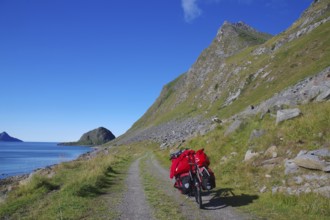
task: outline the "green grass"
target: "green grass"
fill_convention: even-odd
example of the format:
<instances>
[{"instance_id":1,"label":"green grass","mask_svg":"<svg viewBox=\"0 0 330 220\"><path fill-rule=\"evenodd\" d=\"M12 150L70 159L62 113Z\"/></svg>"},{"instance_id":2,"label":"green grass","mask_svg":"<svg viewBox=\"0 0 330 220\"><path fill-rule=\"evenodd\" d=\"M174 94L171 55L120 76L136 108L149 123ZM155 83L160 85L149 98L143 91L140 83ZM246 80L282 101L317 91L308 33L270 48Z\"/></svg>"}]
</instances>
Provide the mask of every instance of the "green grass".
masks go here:
<instances>
[{"instance_id":1,"label":"green grass","mask_svg":"<svg viewBox=\"0 0 330 220\"><path fill-rule=\"evenodd\" d=\"M282 186L282 180L286 180L289 178L284 175L284 168L283 164L285 158L292 158L296 156L300 150L311 150L323 148L330 143L330 102L324 102L320 103L312 103L308 105L298 106L303 114L299 117L284 122L275 126L275 118L268 115L262 119L258 116L245 120L239 129L230 135L224 136L226 125L220 126L213 131L204 136L200 136L187 141L182 147L189 147L196 150L203 147L211 162L210 168L215 172L217 185L220 189L229 188L236 194L255 195L259 197L250 204L244 205L240 207L243 211L250 212L257 216L265 217L268 219L327 219L329 216L329 205L330 199L314 194L303 194L300 196L289 196L281 193L275 194L273 197L270 192L273 186ZM249 149L259 152L264 152L274 144L278 150L278 158L282 158L280 163L271 169L260 166L261 162L270 158L262 154L250 162L243 162L245 153ZM170 163L168 159L170 149L162 151L156 152L156 155L164 166L169 167ZM254 129L265 130L265 134L259 138L250 140L250 135ZM266 186L269 193L262 194L259 192L262 186ZM291 150L291 157L286 153ZM264 177L267 173L271 178Z\"/></svg>"},{"instance_id":2,"label":"green grass","mask_svg":"<svg viewBox=\"0 0 330 220\"><path fill-rule=\"evenodd\" d=\"M144 149L139 147L123 146L109 150L109 154L103 154L89 160L67 162L59 164L54 170L56 174L50 178L36 174L27 184L23 185L9 193L6 202L0 205L0 219L4 219L8 218L17 219L95 219L95 216L101 216L109 218L117 216L116 210L111 208L115 207L116 201L120 199L123 184L128 166L132 160L139 155ZM110 194L113 198L111 198L112 204L108 202Z\"/></svg>"}]
</instances>

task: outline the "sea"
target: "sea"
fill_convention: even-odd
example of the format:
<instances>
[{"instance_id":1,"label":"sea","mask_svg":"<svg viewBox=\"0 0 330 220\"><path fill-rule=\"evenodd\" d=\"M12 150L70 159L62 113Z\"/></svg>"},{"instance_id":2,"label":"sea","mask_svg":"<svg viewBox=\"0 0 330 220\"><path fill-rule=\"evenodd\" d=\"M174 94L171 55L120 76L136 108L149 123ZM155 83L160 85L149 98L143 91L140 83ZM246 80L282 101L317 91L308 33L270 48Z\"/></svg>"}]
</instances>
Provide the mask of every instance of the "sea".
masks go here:
<instances>
[{"instance_id":1,"label":"sea","mask_svg":"<svg viewBox=\"0 0 330 220\"><path fill-rule=\"evenodd\" d=\"M58 146L57 143L43 142L0 142L0 180L7 177L25 174L28 174L40 168L44 168L51 165L58 164L62 162L73 160L78 158L82 154L92 151L92 147L80 146Z\"/></svg>"}]
</instances>

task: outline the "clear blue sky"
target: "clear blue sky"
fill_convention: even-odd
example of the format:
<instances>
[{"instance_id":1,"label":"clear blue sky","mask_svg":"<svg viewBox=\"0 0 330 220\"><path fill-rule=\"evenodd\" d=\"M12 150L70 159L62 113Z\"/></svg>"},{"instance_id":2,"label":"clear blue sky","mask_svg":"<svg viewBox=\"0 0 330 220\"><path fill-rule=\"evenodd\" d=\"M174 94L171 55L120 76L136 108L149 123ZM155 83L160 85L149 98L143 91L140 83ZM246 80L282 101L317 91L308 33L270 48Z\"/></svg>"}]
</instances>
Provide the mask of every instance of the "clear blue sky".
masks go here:
<instances>
[{"instance_id":1,"label":"clear blue sky","mask_svg":"<svg viewBox=\"0 0 330 220\"><path fill-rule=\"evenodd\" d=\"M117 136L122 134L145 113L159 95L163 86L188 70L202 51L211 43L222 23L226 20L233 22L243 21L260 31L277 34L289 27L311 3L311 0L160 0L5 0L0 0L0 92L1 96L0 117L0 132L5 131L11 135L25 141L76 141L84 133L100 126L106 127Z\"/></svg>"}]
</instances>

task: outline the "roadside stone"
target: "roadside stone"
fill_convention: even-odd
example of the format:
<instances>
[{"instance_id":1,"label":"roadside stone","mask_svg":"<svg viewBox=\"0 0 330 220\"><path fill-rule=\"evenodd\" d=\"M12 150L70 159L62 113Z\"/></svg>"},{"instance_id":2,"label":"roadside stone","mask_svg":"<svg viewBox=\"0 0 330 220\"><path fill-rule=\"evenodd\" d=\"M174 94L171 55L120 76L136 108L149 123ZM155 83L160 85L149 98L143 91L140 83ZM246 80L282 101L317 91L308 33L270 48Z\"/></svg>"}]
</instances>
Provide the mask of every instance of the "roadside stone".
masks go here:
<instances>
[{"instance_id":1,"label":"roadside stone","mask_svg":"<svg viewBox=\"0 0 330 220\"><path fill-rule=\"evenodd\" d=\"M270 158L272 159L264 160L265 161L261 162L261 165L264 165L262 166L267 165L274 165L278 164L282 162L283 158Z\"/></svg>"},{"instance_id":2,"label":"roadside stone","mask_svg":"<svg viewBox=\"0 0 330 220\"><path fill-rule=\"evenodd\" d=\"M250 141L257 138L262 137L260 136L264 135L265 131L264 130L260 130L254 129L251 134L249 140Z\"/></svg>"},{"instance_id":3,"label":"roadside stone","mask_svg":"<svg viewBox=\"0 0 330 220\"><path fill-rule=\"evenodd\" d=\"M266 192L267 188L268 187L264 186L260 189L260 193L262 193Z\"/></svg>"},{"instance_id":4,"label":"roadside stone","mask_svg":"<svg viewBox=\"0 0 330 220\"><path fill-rule=\"evenodd\" d=\"M325 91L320 94L316 97L316 101L319 102L326 101L324 100L329 100L330 98L330 89L329 89Z\"/></svg>"},{"instance_id":5,"label":"roadside stone","mask_svg":"<svg viewBox=\"0 0 330 220\"><path fill-rule=\"evenodd\" d=\"M330 198L330 186L323 186L325 187L321 187L314 190L314 192L319 194L328 198Z\"/></svg>"},{"instance_id":6,"label":"roadside stone","mask_svg":"<svg viewBox=\"0 0 330 220\"><path fill-rule=\"evenodd\" d=\"M294 177L294 179L295 183L300 185L301 184L303 183L303 178L299 176L298 176Z\"/></svg>"},{"instance_id":7,"label":"roadside stone","mask_svg":"<svg viewBox=\"0 0 330 220\"><path fill-rule=\"evenodd\" d=\"M266 156L274 158L276 158L278 154L277 151L277 147L274 145L272 146L266 150L265 155Z\"/></svg>"},{"instance_id":8,"label":"roadside stone","mask_svg":"<svg viewBox=\"0 0 330 220\"><path fill-rule=\"evenodd\" d=\"M311 188L307 187L304 192L307 193L311 193L312 192Z\"/></svg>"},{"instance_id":9,"label":"roadside stone","mask_svg":"<svg viewBox=\"0 0 330 220\"><path fill-rule=\"evenodd\" d=\"M276 187L272 187L272 193L273 195L277 193L279 189L279 187L275 186Z\"/></svg>"},{"instance_id":10,"label":"roadside stone","mask_svg":"<svg viewBox=\"0 0 330 220\"><path fill-rule=\"evenodd\" d=\"M277 126L280 122L284 121L297 117L301 114L301 111L297 108L293 109L288 109L278 110L277 113L276 120L276 124Z\"/></svg>"},{"instance_id":11,"label":"roadside stone","mask_svg":"<svg viewBox=\"0 0 330 220\"><path fill-rule=\"evenodd\" d=\"M248 161L257 156L259 156L259 153L255 152L252 152L252 150L248 150L245 155L244 161Z\"/></svg>"},{"instance_id":12,"label":"roadside stone","mask_svg":"<svg viewBox=\"0 0 330 220\"><path fill-rule=\"evenodd\" d=\"M160 145L160 149L163 150L167 149L169 147L168 143L163 143Z\"/></svg>"},{"instance_id":13,"label":"roadside stone","mask_svg":"<svg viewBox=\"0 0 330 220\"><path fill-rule=\"evenodd\" d=\"M304 151L301 151L296 158L293 159L293 162L299 166L302 167L309 169L326 171L329 167L327 166L330 166L330 163L325 162L325 161L320 159L318 156L313 153L313 151L308 152Z\"/></svg>"},{"instance_id":14,"label":"roadside stone","mask_svg":"<svg viewBox=\"0 0 330 220\"><path fill-rule=\"evenodd\" d=\"M293 160L287 160L289 159L285 160L285 175L292 174L298 172L299 168L299 166L295 164Z\"/></svg>"}]
</instances>

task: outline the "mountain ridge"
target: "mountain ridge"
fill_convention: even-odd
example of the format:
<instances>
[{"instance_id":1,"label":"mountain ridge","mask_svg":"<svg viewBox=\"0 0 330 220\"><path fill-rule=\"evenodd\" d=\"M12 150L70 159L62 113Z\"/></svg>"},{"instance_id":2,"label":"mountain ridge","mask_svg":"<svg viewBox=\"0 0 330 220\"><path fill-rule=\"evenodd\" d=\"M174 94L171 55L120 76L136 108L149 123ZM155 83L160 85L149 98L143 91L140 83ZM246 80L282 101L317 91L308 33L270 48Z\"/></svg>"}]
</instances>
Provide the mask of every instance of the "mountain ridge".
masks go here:
<instances>
[{"instance_id":1,"label":"mountain ridge","mask_svg":"<svg viewBox=\"0 0 330 220\"><path fill-rule=\"evenodd\" d=\"M231 31L236 30L236 37L240 37L236 29L245 30L254 30L250 33L261 33L241 22L236 23L224 22L213 41L200 55L190 69L163 87L162 91L154 103L138 121L123 135L117 139L118 143L123 143L132 140L151 139L161 143L173 140L173 142L180 141L200 133L204 133L214 129L211 118L217 117L225 120L243 111L250 106L258 105L274 95L297 83L307 77L315 75L327 68L330 64L327 58L329 54L324 48L328 47L327 35L329 28L329 0L314 1L309 8L305 10L297 21L285 31L273 37L267 35L268 39L261 41L251 41L248 47L244 44L235 44L238 40L234 40L234 46L228 46L235 49L230 56L226 56L216 51L228 49L216 42L223 41L227 38L234 39L226 35L227 30Z\"/></svg>"}]
</instances>

